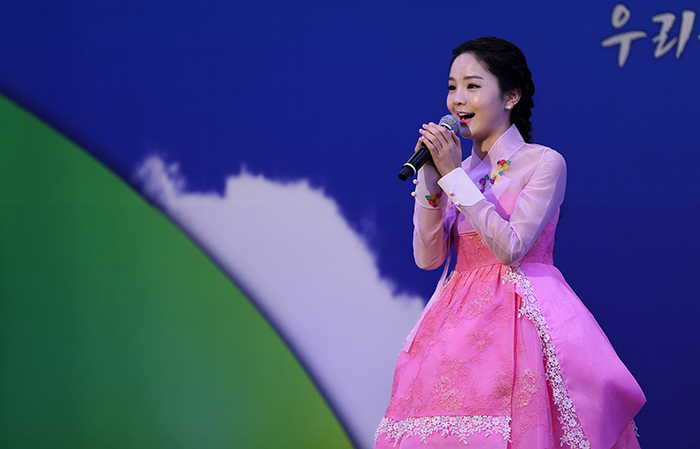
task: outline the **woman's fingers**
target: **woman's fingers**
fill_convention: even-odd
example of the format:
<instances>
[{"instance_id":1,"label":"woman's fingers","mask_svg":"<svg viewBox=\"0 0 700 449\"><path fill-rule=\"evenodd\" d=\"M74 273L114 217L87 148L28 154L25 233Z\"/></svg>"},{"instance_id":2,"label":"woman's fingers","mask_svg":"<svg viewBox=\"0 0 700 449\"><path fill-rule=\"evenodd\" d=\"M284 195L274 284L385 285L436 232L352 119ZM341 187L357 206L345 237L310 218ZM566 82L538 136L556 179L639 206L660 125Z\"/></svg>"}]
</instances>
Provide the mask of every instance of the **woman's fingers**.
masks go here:
<instances>
[{"instance_id":1,"label":"woman's fingers","mask_svg":"<svg viewBox=\"0 0 700 449\"><path fill-rule=\"evenodd\" d=\"M450 135L452 132L446 128L435 124L432 121L431 123L424 125L420 131L422 137L427 146L432 150L441 153L448 149L448 146L454 142L453 138ZM433 148L430 148L430 143Z\"/></svg>"},{"instance_id":2,"label":"woman's fingers","mask_svg":"<svg viewBox=\"0 0 700 449\"><path fill-rule=\"evenodd\" d=\"M418 143L423 142L430 151L435 165L443 176L461 164L461 144L459 140L452 131L446 128L432 122L421 127L420 132L421 136Z\"/></svg>"}]
</instances>

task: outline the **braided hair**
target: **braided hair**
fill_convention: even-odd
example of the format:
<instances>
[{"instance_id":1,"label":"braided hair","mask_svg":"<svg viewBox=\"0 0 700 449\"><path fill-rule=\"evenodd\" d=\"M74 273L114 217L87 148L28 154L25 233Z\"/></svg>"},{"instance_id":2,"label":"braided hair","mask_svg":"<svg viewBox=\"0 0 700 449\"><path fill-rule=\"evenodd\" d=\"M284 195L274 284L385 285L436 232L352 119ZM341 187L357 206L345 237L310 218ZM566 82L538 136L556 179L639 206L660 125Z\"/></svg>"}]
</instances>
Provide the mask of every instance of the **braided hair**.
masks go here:
<instances>
[{"instance_id":1,"label":"braided hair","mask_svg":"<svg viewBox=\"0 0 700 449\"><path fill-rule=\"evenodd\" d=\"M464 53L469 53L474 55L488 71L498 79L500 92L504 94L518 88L520 89L521 97L512 110L510 116L511 124L515 124L525 142L532 143L531 132L532 126L530 121L531 109L534 105L533 98L535 87L524 54L517 46L503 39L492 37L483 37L461 44L453 50L452 64L457 57Z\"/></svg>"}]
</instances>

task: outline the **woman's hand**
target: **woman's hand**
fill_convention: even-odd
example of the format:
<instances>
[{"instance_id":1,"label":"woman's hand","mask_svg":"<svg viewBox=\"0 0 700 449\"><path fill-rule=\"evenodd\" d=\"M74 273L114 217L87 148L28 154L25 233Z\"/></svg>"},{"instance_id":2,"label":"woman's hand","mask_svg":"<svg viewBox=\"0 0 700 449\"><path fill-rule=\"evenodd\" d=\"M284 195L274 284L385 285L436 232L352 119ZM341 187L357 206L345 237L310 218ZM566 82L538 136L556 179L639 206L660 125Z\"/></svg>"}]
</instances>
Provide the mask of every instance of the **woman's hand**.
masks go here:
<instances>
[{"instance_id":1,"label":"woman's hand","mask_svg":"<svg viewBox=\"0 0 700 449\"><path fill-rule=\"evenodd\" d=\"M433 162L442 177L461 165L462 158L461 143L459 138L455 133L444 127L431 122L423 125L419 131L421 135L416 145L416 152L424 144L431 153Z\"/></svg>"}]
</instances>

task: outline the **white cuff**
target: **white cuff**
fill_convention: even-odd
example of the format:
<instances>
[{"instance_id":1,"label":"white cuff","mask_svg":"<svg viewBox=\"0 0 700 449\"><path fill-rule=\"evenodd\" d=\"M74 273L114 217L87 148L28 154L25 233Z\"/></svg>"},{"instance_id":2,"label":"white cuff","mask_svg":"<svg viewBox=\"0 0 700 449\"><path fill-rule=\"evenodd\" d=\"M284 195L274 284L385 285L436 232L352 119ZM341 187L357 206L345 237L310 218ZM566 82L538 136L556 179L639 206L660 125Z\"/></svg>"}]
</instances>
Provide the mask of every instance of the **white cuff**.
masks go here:
<instances>
[{"instance_id":1,"label":"white cuff","mask_svg":"<svg viewBox=\"0 0 700 449\"><path fill-rule=\"evenodd\" d=\"M480 200L485 199L483 195L462 168L458 167L440 179L439 178L438 184L448 195L452 202L457 206L471 206Z\"/></svg>"},{"instance_id":2,"label":"white cuff","mask_svg":"<svg viewBox=\"0 0 700 449\"><path fill-rule=\"evenodd\" d=\"M439 208L443 198L443 191L438 183L440 176L436 168L432 166L423 166L418 172L416 180L415 196L417 204L425 208L434 209Z\"/></svg>"}]
</instances>

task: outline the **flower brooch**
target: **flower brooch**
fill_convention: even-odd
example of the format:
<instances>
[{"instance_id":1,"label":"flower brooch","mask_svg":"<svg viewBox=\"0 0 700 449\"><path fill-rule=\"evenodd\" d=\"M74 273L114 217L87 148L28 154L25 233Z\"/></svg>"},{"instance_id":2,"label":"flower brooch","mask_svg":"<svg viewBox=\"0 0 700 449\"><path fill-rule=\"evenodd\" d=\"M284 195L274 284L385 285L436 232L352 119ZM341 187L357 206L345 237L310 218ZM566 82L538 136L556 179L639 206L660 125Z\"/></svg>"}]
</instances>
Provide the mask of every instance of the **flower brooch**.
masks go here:
<instances>
[{"instance_id":1,"label":"flower brooch","mask_svg":"<svg viewBox=\"0 0 700 449\"><path fill-rule=\"evenodd\" d=\"M483 193L487 187L498 184L499 180L506 170L508 170L512 161L503 159L498 161L496 170L489 175L485 175L483 178L479 179L479 183L478 188Z\"/></svg>"}]
</instances>

